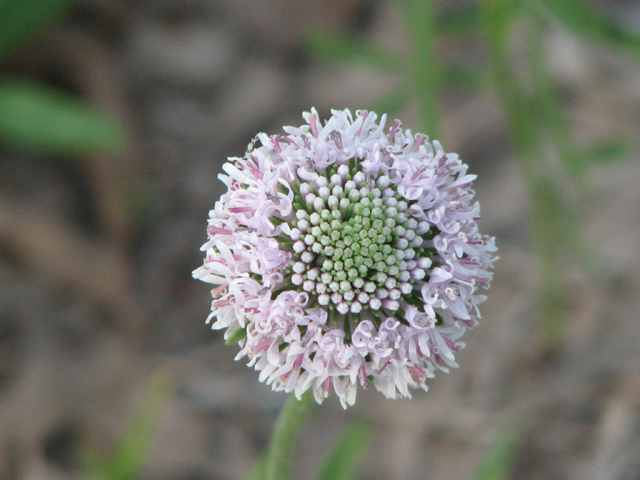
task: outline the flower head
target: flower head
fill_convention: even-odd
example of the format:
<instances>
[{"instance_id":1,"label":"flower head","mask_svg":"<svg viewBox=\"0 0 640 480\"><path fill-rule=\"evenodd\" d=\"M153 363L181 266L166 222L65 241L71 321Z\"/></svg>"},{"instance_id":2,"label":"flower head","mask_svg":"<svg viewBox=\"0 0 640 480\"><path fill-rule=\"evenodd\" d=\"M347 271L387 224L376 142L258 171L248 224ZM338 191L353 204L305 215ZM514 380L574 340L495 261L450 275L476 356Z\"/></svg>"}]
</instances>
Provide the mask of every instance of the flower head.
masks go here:
<instances>
[{"instance_id":1,"label":"flower head","mask_svg":"<svg viewBox=\"0 0 640 480\"><path fill-rule=\"evenodd\" d=\"M371 383L388 398L410 397L409 387L427 389L425 382L435 371L457 366L453 355L465 345L459 340L467 326L475 325L484 296L476 293L479 286L489 288L495 240L478 233L479 204L472 203L474 175L467 174L467 167L455 154L445 153L438 141L428 142L426 136L402 129L399 120L385 131L386 116L364 111L337 111L323 124L314 108L303 115L307 125L284 128L285 135L258 135L242 158L230 158L219 178L229 187L210 213L204 265L194 272L194 277L216 285L212 292L212 329L226 329L225 338L239 341L241 348L237 358L248 357L249 365L260 371L260 380L298 396L311 387L319 404L333 388L344 406L354 404L358 384L367 389Z\"/></svg>"}]
</instances>

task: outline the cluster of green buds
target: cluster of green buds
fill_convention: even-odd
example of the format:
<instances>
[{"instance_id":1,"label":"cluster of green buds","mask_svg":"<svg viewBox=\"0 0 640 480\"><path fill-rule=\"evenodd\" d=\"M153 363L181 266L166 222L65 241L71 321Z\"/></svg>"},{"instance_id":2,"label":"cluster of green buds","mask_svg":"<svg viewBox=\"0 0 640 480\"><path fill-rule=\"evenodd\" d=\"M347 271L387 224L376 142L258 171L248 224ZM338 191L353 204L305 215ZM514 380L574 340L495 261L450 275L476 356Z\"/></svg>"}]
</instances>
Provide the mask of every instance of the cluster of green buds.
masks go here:
<instances>
[{"instance_id":1,"label":"cluster of green buds","mask_svg":"<svg viewBox=\"0 0 640 480\"><path fill-rule=\"evenodd\" d=\"M364 309L397 311L401 300L412 293L416 283L424 279L432 263L425 239L431 232L429 223L412 218L410 204L399 195L387 176L381 175L374 179L366 179L364 173L342 164L333 175L319 176L313 181L300 184L293 204L299 206L295 213L296 219L289 234L292 241L293 263L291 270L291 283L317 297L318 304L336 309L340 314L359 313Z\"/></svg>"}]
</instances>

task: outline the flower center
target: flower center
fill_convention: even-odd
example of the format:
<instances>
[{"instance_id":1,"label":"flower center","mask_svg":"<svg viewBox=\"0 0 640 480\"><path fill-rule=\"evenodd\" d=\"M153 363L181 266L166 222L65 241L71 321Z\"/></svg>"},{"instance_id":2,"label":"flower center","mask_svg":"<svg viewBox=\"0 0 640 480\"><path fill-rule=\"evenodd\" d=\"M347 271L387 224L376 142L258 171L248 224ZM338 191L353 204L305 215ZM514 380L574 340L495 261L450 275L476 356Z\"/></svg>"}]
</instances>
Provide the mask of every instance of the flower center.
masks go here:
<instances>
[{"instance_id":1,"label":"flower center","mask_svg":"<svg viewBox=\"0 0 640 480\"><path fill-rule=\"evenodd\" d=\"M432 250L425 245L425 235L430 229L429 223L411 217L411 204L396 193L396 188L384 174L368 180L355 164L350 168L345 165L331 169L325 175L299 185L294 202L296 219L291 234L294 252L291 281L302 290L317 296L318 303L336 309L339 314L358 313L365 309L372 311L382 310L397 311L403 302L412 304L420 302L419 293L413 286L426 277L431 261Z\"/></svg>"}]
</instances>

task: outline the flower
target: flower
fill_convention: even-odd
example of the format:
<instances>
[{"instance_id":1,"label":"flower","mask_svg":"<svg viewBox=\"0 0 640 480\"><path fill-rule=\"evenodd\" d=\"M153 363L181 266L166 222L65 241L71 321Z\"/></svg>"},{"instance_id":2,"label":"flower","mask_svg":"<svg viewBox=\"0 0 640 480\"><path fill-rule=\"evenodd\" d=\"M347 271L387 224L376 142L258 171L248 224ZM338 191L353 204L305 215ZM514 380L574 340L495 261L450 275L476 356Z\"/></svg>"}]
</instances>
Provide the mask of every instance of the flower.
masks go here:
<instances>
[{"instance_id":1,"label":"flower","mask_svg":"<svg viewBox=\"0 0 640 480\"><path fill-rule=\"evenodd\" d=\"M464 345L460 340L467 326L474 326L480 316L478 306L487 297L475 293L479 287L489 288L496 241L478 232L479 207L471 187L474 178L455 154L445 153L438 141L428 142L425 135L403 131L398 120L385 132L386 116L366 111L333 110L330 118L322 124L315 109L302 115L307 124L300 127L284 127L284 135L259 134L249 146L244 158L230 158L219 177L229 188L210 212L204 264L194 272L194 277L215 285L209 322L215 318L212 329L225 329L227 342L239 342L241 349L236 359L248 357L250 365L260 372L259 380L299 397L310 387L318 404L334 389L344 407L355 403L358 384L367 389L371 383L388 398L410 397L409 387L427 390L426 381L435 371L457 366L454 356Z\"/></svg>"}]
</instances>

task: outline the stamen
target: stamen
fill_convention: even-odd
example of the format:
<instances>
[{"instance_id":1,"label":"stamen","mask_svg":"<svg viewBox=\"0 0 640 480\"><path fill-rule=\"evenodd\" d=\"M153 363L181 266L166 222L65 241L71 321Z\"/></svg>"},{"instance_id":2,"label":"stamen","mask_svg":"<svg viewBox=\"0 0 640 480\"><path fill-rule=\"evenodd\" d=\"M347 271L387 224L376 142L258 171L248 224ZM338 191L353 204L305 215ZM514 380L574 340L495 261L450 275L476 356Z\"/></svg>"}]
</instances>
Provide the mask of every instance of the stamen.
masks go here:
<instances>
[{"instance_id":1,"label":"stamen","mask_svg":"<svg viewBox=\"0 0 640 480\"><path fill-rule=\"evenodd\" d=\"M211 235L221 234L224 235L231 235L234 233L230 230L225 228L214 226L208 226L207 230L210 236Z\"/></svg>"},{"instance_id":2,"label":"stamen","mask_svg":"<svg viewBox=\"0 0 640 480\"><path fill-rule=\"evenodd\" d=\"M313 137L316 138L318 137L318 133L317 116L313 114L309 116L308 123L310 124L312 132Z\"/></svg>"},{"instance_id":3,"label":"stamen","mask_svg":"<svg viewBox=\"0 0 640 480\"><path fill-rule=\"evenodd\" d=\"M381 160L383 164L389 167L392 167L394 162L390 152L385 148L380 148L379 152L381 157Z\"/></svg>"},{"instance_id":4,"label":"stamen","mask_svg":"<svg viewBox=\"0 0 640 480\"><path fill-rule=\"evenodd\" d=\"M233 207L229 208L229 211L233 213L241 213L250 212L254 209L251 207L247 206L245 207Z\"/></svg>"},{"instance_id":5,"label":"stamen","mask_svg":"<svg viewBox=\"0 0 640 480\"><path fill-rule=\"evenodd\" d=\"M425 165L421 165L417 170L410 178L410 182L414 182L426 169L426 167Z\"/></svg>"},{"instance_id":6,"label":"stamen","mask_svg":"<svg viewBox=\"0 0 640 480\"><path fill-rule=\"evenodd\" d=\"M310 172L314 171L314 166L312 160L308 157L306 157L303 163L303 168L308 171Z\"/></svg>"},{"instance_id":7,"label":"stamen","mask_svg":"<svg viewBox=\"0 0 640 480\"><path fill-rule=\"evenodd\" d=\"M360 126L357 132L356 131L356 136L360 136L362 132L366 117L367 117L369 112L367 111L358 110L356 113L358 116L362 118L362 121Z\"/></svg>"},{"instance_id":8,"label":"stamen","mask_svg":"<svg viewBox=\"0 0 640 480\"><path fill-rule=\"evenodd\" d=\"M276 149L278 153L282 153L282 150L279 144L280 139L280 135L272 135L271 138L275 151Z\"/></svg>"},{"instance_id":9,"label":"stamen","mask_svg":"<svg viewBox=\"0 0 640 480\"><path fill-rule=\"evenodd\" d=\"M282 164L284 161L282 157L279 152L272 148L269 152L268 156L271 161L276 165Z\"/></svg>"},{"instance_id":10,"label":"stamen","mask_svg":"<svg viewBox=\"0 0 640 480\"><path fill-rule=\"evenodd\" d=\"M422 144L427 138L427 136L425 135L419 134L412 148L411 152L413 153L417 152L419 148Z\"/></svg>"},{"instance_id":11,"label":"stamen","mask_svg":"<svg viewBox=\"0 0 640 480\"><path fill-rule=\"evenodd\" d=\"M332 130L329 135L338 149L341 150L343 149L342 138L342 137L341 133L335 130Z\"/></svg>"},{"instance_id":12,"label":"stamen","mask_svg":"<svg viewBox=\"0 0 640 480\"><path fill-rule=\"evenodd\" d=\"M279 197L269 192L266 192L266 197L276 205L280 205L281 203L281 201Z\"/></svg>"},{"instance_id":13,"label":"stamen","mask_svg":"<svg viewBox=\"0 0 640 480\"><path fill-rule=\"evenodd\" d=\"M401 123L400 121L396 119L393 124L391 128L388 136L389 140L392 140L399 129L401 125Z\"/></svg>"}]
</instances>

